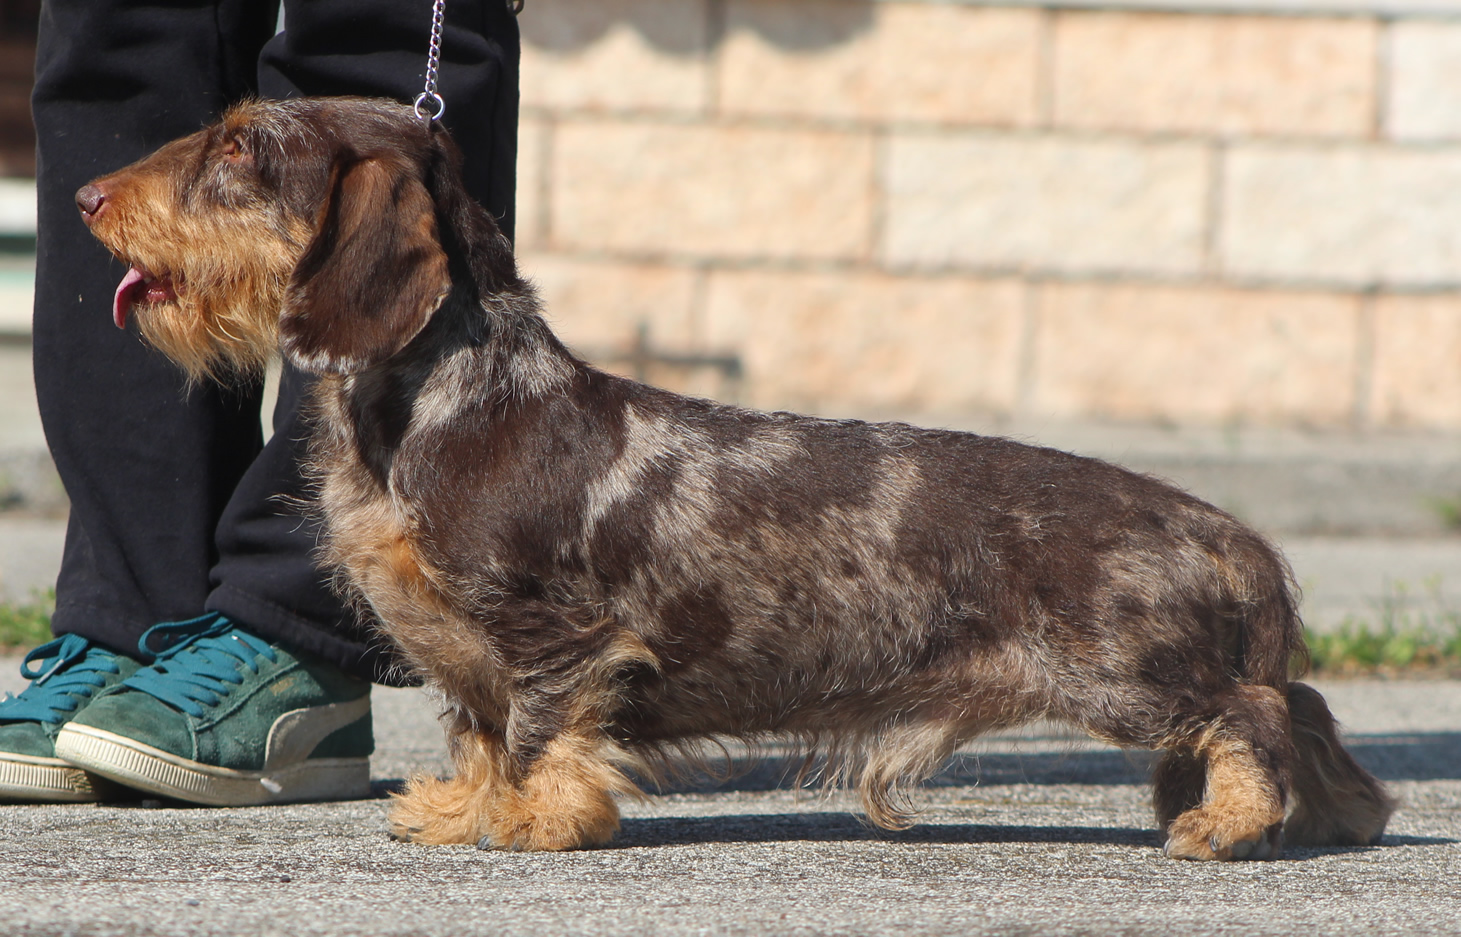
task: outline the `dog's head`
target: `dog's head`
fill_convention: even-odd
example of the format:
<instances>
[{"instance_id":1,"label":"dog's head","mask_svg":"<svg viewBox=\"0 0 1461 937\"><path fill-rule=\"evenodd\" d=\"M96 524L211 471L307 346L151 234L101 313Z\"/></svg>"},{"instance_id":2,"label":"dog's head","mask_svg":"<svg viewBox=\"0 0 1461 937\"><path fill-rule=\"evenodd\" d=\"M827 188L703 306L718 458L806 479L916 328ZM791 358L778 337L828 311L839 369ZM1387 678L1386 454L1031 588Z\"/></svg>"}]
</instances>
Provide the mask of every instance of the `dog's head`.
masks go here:
<instances>
[{"instance_id":1,"label":"dog's head","mask_svg":"<svg viewBox=\"0 0 1461 937\"><path fill-rule=\"evenodd\" d=\"M484 251L511 264L506 243L486 212L472 204L460 185L457 153L444 131L427 129L408 107L374 99L326 98L245 102L229 110L221 120L79 190L77 203L92 232L129 268L115 294L114 317L120 327L132 313L146 338L196 378L257 371L277 347L305 370L349 374L391 357L422 330L453 284L445 237L470 264Z\"/></svg>"}]
</instances>

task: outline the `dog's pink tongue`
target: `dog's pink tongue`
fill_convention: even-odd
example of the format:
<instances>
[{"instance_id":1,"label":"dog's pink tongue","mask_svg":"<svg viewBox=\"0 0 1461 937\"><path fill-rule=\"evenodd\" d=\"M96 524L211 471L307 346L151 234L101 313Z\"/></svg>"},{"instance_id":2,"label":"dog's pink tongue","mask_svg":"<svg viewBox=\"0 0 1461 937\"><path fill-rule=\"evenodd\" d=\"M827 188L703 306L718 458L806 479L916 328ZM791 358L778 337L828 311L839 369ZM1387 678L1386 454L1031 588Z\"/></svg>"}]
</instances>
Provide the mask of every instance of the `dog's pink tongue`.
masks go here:
<instances>
[{"instance_id":1,"label":"dog's pink tongue","mask_svg":"<svg viewBox=\"0 0 1461 937\"><path fill-rule=\"evenodd\" d=\"M127 315L131 306L135 301L139 292L146 289L145 277L142 271L134 266L129 269L116 290L114 298L114 322L118 328L125 328Z\"/></svg>"}]
</instances>

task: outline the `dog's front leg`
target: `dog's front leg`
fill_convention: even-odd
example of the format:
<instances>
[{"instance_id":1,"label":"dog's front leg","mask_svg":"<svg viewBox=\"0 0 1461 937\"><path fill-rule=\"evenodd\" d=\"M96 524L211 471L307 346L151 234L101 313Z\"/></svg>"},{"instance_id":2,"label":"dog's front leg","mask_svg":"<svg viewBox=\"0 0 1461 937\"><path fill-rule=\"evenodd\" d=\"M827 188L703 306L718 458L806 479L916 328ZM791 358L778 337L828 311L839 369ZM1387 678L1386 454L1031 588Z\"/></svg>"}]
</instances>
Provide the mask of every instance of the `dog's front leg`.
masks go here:
<instances>
[{"instance_id":1,"label":"dog's front leg","mask_svg":"<svg viewBox=\"0 0 1461 937\"><path fill-rule=\"evenodd\" d=\"M503 796L512 783L509 757L501 734L484 727L477 727L469 716L459 713L448 728L448 746L456 771L451 778L441 778L419 774L408 779L405 790L394 796L389 818L391 836L397 840L428 844L476 844L489 830L490 803Z\"/></svg>"},{"instance_id":2,"label":"dog's front leg","mask_svg":"<svg viewBox=\"0 0 1461 937\"><path fill-rule=\"evenodd\" d=\"M520 769L514 784L491 802L483 835L478 842L479 847L531 851L573 849L607 843L619 829L619 811L611 792L632 787L622 774L604 758L605 739L597 725L586 725L558 733L541 744L510 752Z\"/></svg>"},{"instance_id":3,"label":"dog's front leg","mask_svg":"<svg viewBox=\"0 0 1461 937\"><path fill-rule=\"evenodd\" d=\"M392 836L401 840L431 844L474 843L483 848L538 851L571 849L607 843L618 830L620 817L612 792L636 789L604 756L606 742L596 720L572 720L569 727L549 733L500 732L459 716L451 730L450 746L457 774L449 780L416 776L396 798L390 817ZM512 722L530 721L537 726L560 724L565 713L536 711L526 718L519 707Z\"/></svg>"}]
</instances>

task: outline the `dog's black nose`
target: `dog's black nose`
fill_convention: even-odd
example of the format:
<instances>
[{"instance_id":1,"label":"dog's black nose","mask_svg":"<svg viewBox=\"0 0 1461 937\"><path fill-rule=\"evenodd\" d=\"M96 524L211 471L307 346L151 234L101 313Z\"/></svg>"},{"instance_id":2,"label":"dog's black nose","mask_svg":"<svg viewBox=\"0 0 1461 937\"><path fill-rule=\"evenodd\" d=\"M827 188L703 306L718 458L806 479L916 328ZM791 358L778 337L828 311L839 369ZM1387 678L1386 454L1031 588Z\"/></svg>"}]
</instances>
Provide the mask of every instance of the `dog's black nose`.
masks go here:
<instances>
[{"instance_id":1,"label":"dog's black nose","mask_svg":"<svg viewBox=\"0 0 1461 937\"><path fill-rule=\"evenodd\" d=\"M86 223L90 224L97 216L104 206L106 201L106 193L100 186L89 184L82 187L76 194L76 201Z\"/></svg>"}]
</instances>

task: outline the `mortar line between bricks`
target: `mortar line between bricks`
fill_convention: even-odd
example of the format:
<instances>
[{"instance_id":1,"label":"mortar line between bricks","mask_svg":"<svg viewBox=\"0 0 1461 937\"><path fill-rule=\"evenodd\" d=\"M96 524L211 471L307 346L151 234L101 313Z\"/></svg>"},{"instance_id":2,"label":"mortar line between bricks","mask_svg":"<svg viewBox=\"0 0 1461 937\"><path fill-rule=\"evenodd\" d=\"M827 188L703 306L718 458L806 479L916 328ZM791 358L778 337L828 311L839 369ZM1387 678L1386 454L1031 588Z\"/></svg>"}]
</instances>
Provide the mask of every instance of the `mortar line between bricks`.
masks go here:
<instances>
[{"instance_id":1,"label":"mortar line between bricks","mask_svg":"<svg viewBox=\"0 0 1461 937\"><path fill-rule=\"evenodd\" d=\"M1390 95L1393 79L1393 47L1395 27L1394 21L1382 21L1377 24L1377 34L1375 46L1374 103L1372 114L1373 125L1371 129L1372 139L1378 144L1397 143L1401 141L1386 141L1386 126L1390 118Z\"/></svg>"},{"instance_id":2,"label":"mortar line between bricks","mask_svg":"<svg viewBox=\"0 0 1461 937\"><path fill-rule=\"evenodd\" d=\"M1224 265L1222 251L1222 229L1225 221L1224 204L1227 183L1228 143L1223 140L1216 140L1209 151L1207 211L1206 226L1203 249L1203 265L1206 275L1219 282L1226 282L1223 275Z\"/></svg>"},{"instance_id":3,"label":"mortar line between bricks","mask_svg":"<svg viewBox=\"0 0 1461 937\"><path fill-rule=\"evenodd\" d=\"M1017 364L1014 412L1021 417L1027 417L1035 412L1035 399L1038 363L1038 348L1040 317L1040 305L1045 284L1041 281L1025 279L1022 283L1022 309Z\"/></svg>"},{"instance_id":4,"label":"mortar line between bricks","mask_svg":"<svg viewBox=\"0 0 1461 937\"><path fill-rule=\"evenodd\" d=\"M886 237L890 201L887 182L891 160L890 149L892 145L890 135L882 131L874 133L871 143L872 149L869 188L870 211L868 241L866 248L866 263L880 270L886 267Z\"/></svg>"},{"instance_id":5,"label":"mortar line between bricks","mask_svg":"<svg viewBox=\"0 0 1461 937\"><path fill-rule=\"evenodd\" d=\"M557 141L557 120L550 118L538 122L538 171L536 196L538 201L537 210L538 240L545 245L554 244L553 207L553 197L555 188L553 167L555 163L554 154Z\"/></svg>"},{"instance_id":6,"label":"mortar line between bricks","mask_svg":"<svg viewBox=\"0 0 1461 937\"><path fill-rule=\"evenodd\" d=\"M725 0L706 0L704 9L706 46L704 54L706 58L705 98L702 105L705 115L711 118L722 118L722 72L724 65L723 49L727 23Z\"/></svg>"},{"instance_id":7,"label":"mortar line between bricks","mask_svg":"<svg viewBox=\"0 0 1461 937\"><path fill-rule=\"evenodd\" d=\"M835 118L813 115L719 112L709 115L693 111L524 106L522 118L554 119L561 123L610 124L715 130L756 130L795 133L818 133L864 135L876 132L938 138L1005 138L1013 140L1066 140L1076 143L1110 143L1131 145L1168 144L1209 145L1215 138L1246 148L1308 149L1318 152L1341 150L1374 150L1404 154L1438 153L1461 156L1461 138L1377 140L1367 135L1254 132L1235 133L1221 128L1183 129L1022 125L1018 123L959 123L922 120Z\"/></svg>"},{"instance_id":8,"label":"mortar line between bricks","mask_svg":"<svg viewBox=\"0 0 1461 937\"><path fill-rule=\"evenodd\" d=\"M649 249L619 249L569 245L550 249L525 249L519 257L529 265L536 254L557 259L731 271L751 270L796 273L862 273L921 278L971 278L997 280L1035 278L1050 282L1185 288L1277 293L1318 293L1356 296L1373 292L1386 296L1429 296L1449 294L1461 289L1461 279L1423 283L1358 283L1316 279L1294 279L1237 275L1220 277L1201 271L1192 272L1125 270L1061 270L1019 262L968 265L899 263L872 263L853 257L830 257L738 256L674 253Z\"/></svg>"},{"instance_id":9,"label":"mortar line between bricks","mask_svg":"<svg viewBox=\"0 0 1461 937\"><path fill-rule=\"evenodd\" d=\"M691 268L691 285L688 308L690 341L691 348L703 352L710 352L709 320L710 282L714 271L707 265L699 265Z\"/></svg>"},{"instance_id":10,"label":"mortar line between bricks","mask_svg":"<svg viewBox=\"0 0 1461 937\"><path fill-rule=\"evenodd\" d=\"M1051 131L1055 128L1056 88L1056 40L1059 11L1046 8L1041 10L1037 48L1035 84L1035 127Z\"/></svg>"},{"instance_id":11,"label":"mortar line between bricks","mask_svg":"<svg viewBox=\"0 0 1461 937\"><path fill-rule=\"evenodd\" d=\"M1356 430L1362 430L1371 426L1374 419L1371 399L1373 392L1376 331L1376 314L1377 296L1375 292L1369 291L1359 297L1356 312L1356 351L1355 370L1352 391L1354 395L1352 423Z\"/></svg>"}]
</instances>

